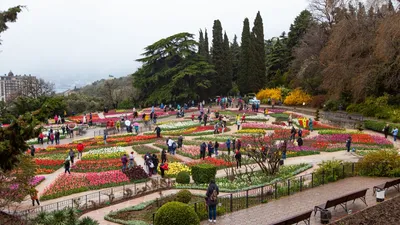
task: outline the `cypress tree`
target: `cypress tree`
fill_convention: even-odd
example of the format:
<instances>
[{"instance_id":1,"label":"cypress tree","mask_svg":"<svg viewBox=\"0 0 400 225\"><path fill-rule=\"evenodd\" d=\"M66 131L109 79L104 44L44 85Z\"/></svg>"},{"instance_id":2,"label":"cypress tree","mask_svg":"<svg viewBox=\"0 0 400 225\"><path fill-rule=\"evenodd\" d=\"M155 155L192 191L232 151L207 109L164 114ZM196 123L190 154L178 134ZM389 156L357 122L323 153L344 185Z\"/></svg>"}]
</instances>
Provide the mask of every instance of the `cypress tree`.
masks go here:
<instances>
[{"instance_id":1,"label":"cypress tree","mask_svg":"<svg viewBox=\"0 0 400 225\"><path fill-rule=\"evenodd\" d=\"M264 35L263 22L261 17L260 12L258 12L254 22L254 26L252 30L251 39L251 48L250 69L250 75L251 79L249 85L251 92L257 92L261 89L265 87L266 83L266 69L265 60L266 54L265 50Z\"/></svg>"},{"instance_id":2,"label":"cypress tree","mask_svg":"<svg viewBox=\"0 0 400 225\"><path fill-rule=\"evenodd\" d=\"M200 28L199 35L198 51L199 56L200 55L205 56L205 42L203 34L203 32Z\"/></svg>"},{"instance_id":3,"label":"cypress tree","mask_svg":"<svg viewBox=\"0 0 400 225\"><path fill-rule=\"evenodd\" d=\"M232 55L230 49L230 43L227 35L225 31L224 36L224 40L223 45L224 49L224 64L226 84L226 89L224 93L228 93L231 90L232 86L232 76L233 71L232 64Z\"/></svg>"},{"instance_id":4,"label":"cypress tree","mask_svg":"<svg viewBox=\"0 0 400 225\"><path fill-rule=\"evenodd\" d=\"M250 31L250 27L248 18L245 18L244 22L243 23L243 27L241 40L240 55L240 61L239 68L238 79L237 83L242 96L247 93L249 92L249 82L250 76L249 77L250 49L250 35L251 37Z\"/></svg>"},{"instance_id":5,"label":"cypress tree","mask_svg":"<svg viewBox=\"0 0 400 225\"><path fill-rule=\"evenodd\" d=\"M207 61L209 62L211 61L210 58L209 45L208 36L207 29L205 29L204 45L205 53Z\"/></svg>"},{"instance_id":6,"label":"cypress tree","mask_svg":"<svg viewBox=\"0 0 400 225\"><path fill-rule=\"evenodd\" d=\"M233 41L233 42L230 47L230 51L232 59L232 78L233 82L236 82L238 78L238 76L240 65L240 47L237 41L237 37L235 34Z\"/></svg>"},{"instance_id":7,"label":"cypress tree","mask_svg":"<svg viewBox=\"0 0 400 225\"><path fill-rule=\"evenodd\" d=\"M215 79L214 78L214 83L213 85L215 89L213 90L217 91L218 89L218 95L224 95L228 90L227 91L228 86L227 84L228 80L227 80L225 67L224 63L226 62L225 57L223 41L222 30L222 26L219 20L215 20L214 22L213 29L212 52L212 63L214 66L217 73L217 75Z\"/></svg>"}]
</instances>

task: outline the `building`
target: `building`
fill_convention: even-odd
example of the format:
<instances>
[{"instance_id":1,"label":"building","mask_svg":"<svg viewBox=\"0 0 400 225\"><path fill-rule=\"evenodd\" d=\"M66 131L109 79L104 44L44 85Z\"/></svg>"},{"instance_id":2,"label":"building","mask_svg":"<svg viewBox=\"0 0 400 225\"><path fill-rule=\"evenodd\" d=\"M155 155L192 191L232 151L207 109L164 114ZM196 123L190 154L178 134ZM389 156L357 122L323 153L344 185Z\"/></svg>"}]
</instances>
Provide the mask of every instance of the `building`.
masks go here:
<instances>
[{"instance_id":1,"label":"building","mask_svg":"<svg viewBox=\"0 0 400 225\"><path fill-rule=\"evenodd\" d=\"M31 90L36 90L39 82L35 76L27 75L14 75L11 71L7 74L9 75L0 76L0 101L2 101L6 102L15 97L20 95L29 96L31 95Z\"/></svg>"}]
</instances>

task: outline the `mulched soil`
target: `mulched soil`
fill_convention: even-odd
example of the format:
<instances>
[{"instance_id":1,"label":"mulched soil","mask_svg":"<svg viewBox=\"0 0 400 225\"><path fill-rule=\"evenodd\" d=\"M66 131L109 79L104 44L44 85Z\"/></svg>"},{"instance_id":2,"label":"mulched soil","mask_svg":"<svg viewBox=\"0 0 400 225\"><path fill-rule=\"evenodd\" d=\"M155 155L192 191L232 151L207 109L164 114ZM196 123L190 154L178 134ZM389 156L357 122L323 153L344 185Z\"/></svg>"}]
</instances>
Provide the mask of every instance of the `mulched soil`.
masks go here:
<instances>
[{"instance_id":1,"label":"mulched soil","mask_svg":"<svg viewBox=\"0 0 400 225\"><path fill-rule=\"evenodd\" d=\"M354 214L346 217L330 224L334 225L378 225L376 224L383 225L390 225L399 224L400 212L400 196L383 202Z\"/></svg>"}]
</instances>

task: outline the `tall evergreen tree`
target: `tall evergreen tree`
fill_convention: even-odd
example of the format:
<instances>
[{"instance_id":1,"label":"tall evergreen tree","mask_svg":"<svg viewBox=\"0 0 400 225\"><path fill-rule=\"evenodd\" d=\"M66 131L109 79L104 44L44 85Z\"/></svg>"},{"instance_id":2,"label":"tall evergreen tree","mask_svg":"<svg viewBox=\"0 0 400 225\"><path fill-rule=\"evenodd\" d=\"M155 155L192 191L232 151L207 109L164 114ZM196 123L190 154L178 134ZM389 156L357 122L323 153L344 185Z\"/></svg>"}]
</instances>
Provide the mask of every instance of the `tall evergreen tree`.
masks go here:
<instances>
[{"instance_id":1,"label":"tall evergreen tree","mask_svg":"<svg viewBox=\"0 0 400 225\"><path fill-rule=\"evenodd\" d=\"M205 42L203 34L203 32L200 28L199 35L198 50L198 54L204 56L205 56Z\"/></svg>"},{"instance_id":2,"label":"tall evergreen tree","mask_svg":"<svg viewBox=\"0 0 400 225\"><path fill-rule=\"evenodd\" d=\"M240 47L237 41L237 36L235 35L232 43L230 47L230 49L232 60L232 81L235 82L237 81L238 77L239 70L240 66Z\"/></svg>"},{"instance_id":3,"label":"tall evergreen tree","mask_svg":"<svg viewBox=\"0 0 400 225\"><path fill-rule=\"evenodd\" d=\"M250 58L250 80L249 87L251 92L257 92L261 89L265 87L266 83L266 70L265 59L266 55L265 51L264 34L263 22L261 17L260 12L258 12L254 22L254 26L252 30L251 36L250 49L252 58Z\"/></svg>"},{"instance_id":4,"label":"tall evergreen tree","mask_svg":"<svg viewBox=\"0 0 400 225\"><path fill-rule=\"evenodd\" d=\"M232 78L233 74L232 59L232 55L230 49L230 43L227 35L225 31L224 36L223 48L224 52L224 69L225 75L224 75L227 82L226 91L224 94L230 91L232 87Z\"/></svg>"},{"instance_id":5,"label":"tall evergreen tree","mask_svg":"<svg viewBox=\"0 0 400 225\"><path fill-rule=\"evenodd\" d=\"M218 92L215 93L219 95L223 95L226 94L229 90L229 86L231 85L227 84L232 81L228 79L225 66L226 60L226 55L224 51L223 37L222 32L222 26L220 21L215 19L213 27L212 54L212 62L215 68L216 73L217 71L217 76L215 77L213 86L216 91Z\"/></svg>"},{"instance_id":6,"label":"tall evergreen tree","mask_svg":"<svg viewBox=\"0 0 400 225\"><path fill-rule=\"evenodd\" d=\"M251 36L250 31L250 27L248 18L245 18L244 22L243 23L243 27L241 40L240 61L240 65L237 83L242 96L243 95L247 93L248 93L250 89L249 85L250 81L249 82L250 76L249 72L250 64L250 47L251 42L250 37Z\"/></svg>"},{"instance_id":7,"label":"tall evergreen tree","mask_svg":"<svg viewBox=\"0 0 400 225\"><path fill-rule=\"evenodd\" d=\"M209 43L207 29L205 29L204 43L204 47L207 61L210 62L210 60L211 62L210 57Z\"/></svg>"},{"instance_id":8,"label":"tall evergreen tree","mask_svg":"<svg viewBox=\"0 0 400 225\"><path fill-rule=\"evenodd\" d=\"M310 27L312 20L312 14L307 10L303 10L295 19L293 24L290 25L290 30L288 34L287 47L288 45L289 50L291 50L298 45L301 39L306 32L309 27Z\"/></svg>"}]
</instances>

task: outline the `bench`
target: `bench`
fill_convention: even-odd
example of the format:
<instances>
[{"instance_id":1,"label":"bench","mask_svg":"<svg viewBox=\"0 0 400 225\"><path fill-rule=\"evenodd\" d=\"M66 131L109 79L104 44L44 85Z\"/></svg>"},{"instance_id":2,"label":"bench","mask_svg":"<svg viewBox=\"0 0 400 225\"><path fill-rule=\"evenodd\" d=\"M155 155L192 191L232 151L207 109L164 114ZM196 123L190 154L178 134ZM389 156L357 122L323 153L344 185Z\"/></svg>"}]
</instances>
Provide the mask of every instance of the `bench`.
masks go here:
<instances>
[{"instance_id":1,"label":"bench","mask_svg":"<svg viewBox=\"0 0 400 225\"><path fill-rule=\"evenodd\" d=\"M343 207L346 212L348 211L347 206L347 202L353 200L353 204L354 203L356 199L361 199L364 203L364 204L368 206L365 198L368 188L366 189L365 189L348 194L334 199L329 200L324 204L317 206L314 207L314 217L317 211L325 211L329 208L334 207L334 210L338 204L339 205Z\"/></svg>"},{"instance_id":2,"label":"bench","mask_svg":"<svg viewBox=\"0 0 400 225\"><path fill-rule=\"evenodd\" d=\"M312 210L311 210L304 213L296 215L286 219L280 221L272 224L275 225L287 225L296 224L300 222L304 222L305 224L310 225L310 219L312 212Z\"/></svg>"},{"instance_id":3,"label":"bench","mask_svg":"<svg viewBox=\"0 0 400 225\"><path fill-rule=\"evenodd\" d=\"M376 191L379 190L386 190L390 188L391 187L395 187L400 193L400 179L396 179L396 180L389 181L383 184L376 186L373 187L373 195L375 195Z\"/></svg>"}]
</instances>

